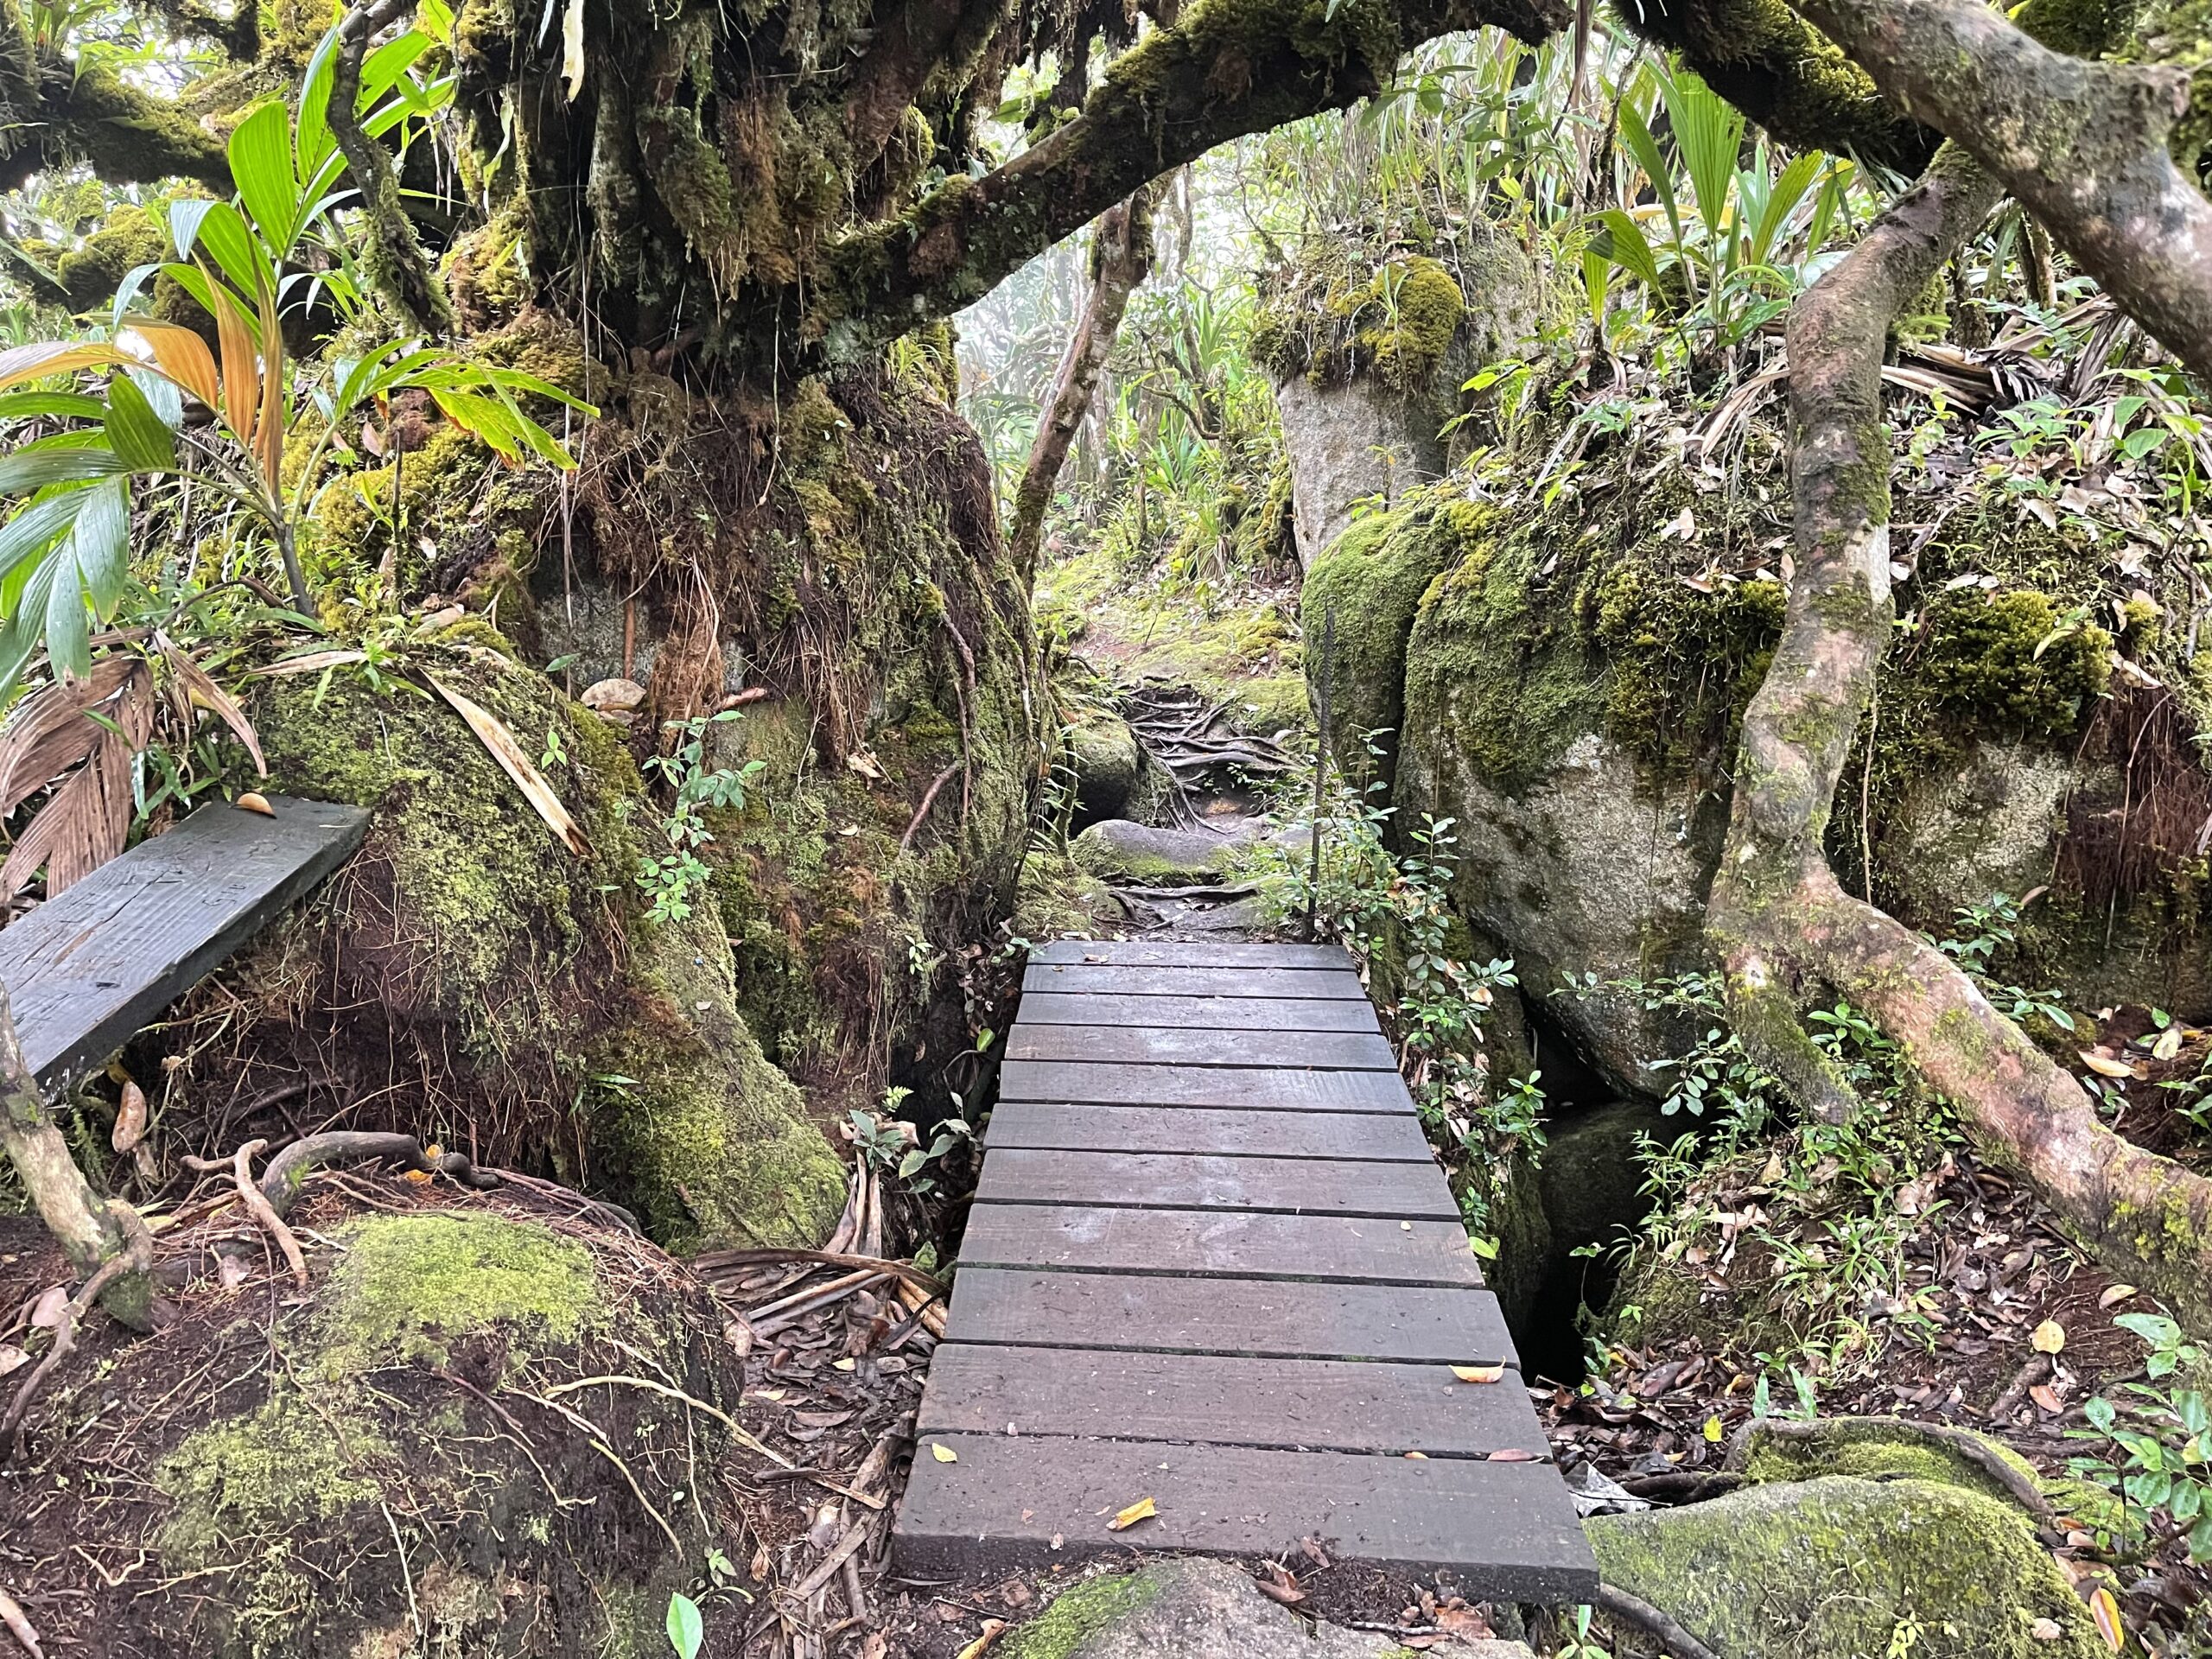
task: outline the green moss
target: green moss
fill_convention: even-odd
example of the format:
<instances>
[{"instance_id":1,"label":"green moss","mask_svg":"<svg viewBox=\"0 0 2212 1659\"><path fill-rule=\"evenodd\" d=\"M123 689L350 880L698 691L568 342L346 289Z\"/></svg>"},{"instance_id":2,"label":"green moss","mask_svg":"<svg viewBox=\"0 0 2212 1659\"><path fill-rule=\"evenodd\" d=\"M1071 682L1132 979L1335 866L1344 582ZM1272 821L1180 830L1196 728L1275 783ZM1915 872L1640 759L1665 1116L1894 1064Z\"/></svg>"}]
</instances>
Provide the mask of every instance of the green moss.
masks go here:
<instances>
[{"instance_id":1,"label":"green moss","mask_svg":"<svg viewBox=\"0 0 2212 1659\"><path fill-rule=\"evenodd\" d=\"M1867 1480L1906 1479L1949 1484L2007 1504L2017 1503L2006 1488L1978 1463L1937 1440L1918 1437L1878 1420L1858 1418L1824 1419L1815 1438L1783 1437L1755 1427L1746 1453L1744 1471L1753 1483L1801 1481L1823 1475L1843 1475ZM2032 1482L2039 1478L2032 1466L2009 1446L1990 1436L1974 1435L1987 1452Z\"/></svg>"},{"instance_id":2,"label":"green moss","mask_svg":"<svg viewBox=\"0 0 2212 1659\"><path fill-rule=\"evenodd\" d=\"M1122 914L1103 883L1070 855L1033 848L1024 861L1013 925L1015 937L1040 941L1068 934L1084 934L1100 925L1119 920Z\"/></svg>"},{"instance_id":3,"label":"green moss","mask_svg":"<svg viewBox=\"0 0 2212 1659\"><path fill-rule=\"evenodd\" d=\"M1929 606L1926 648L1914 661L1915 677L1929 702L1948 711L1967 713L1987 728L2031 737L2057 736L2074 731L2087 702L2102 691L2109 675L2110 633L2091 623L2062 629L2060 607L2046 593L2018 590L1989 594L1954 595Z\"/></svg>"},{"instance_id":4,"label":"green moss","mask_svg":"<svg viewBox=\"0 0 2212 1659\"><path fill-rule=\"evenodd\" d=\"M1838 1476L1804 1482L1755 1486L1708 1503L1635 1516L1595 1517L1584 1524L1605 1581L1662 1609L1717 1652L1783 1653L1843 1659L1908 1649L1918 1659L2090 1659L2107 1651L2069 1584L2017 1510L1955 1485L1908 1478L1874 1482ZM2034 1634L2037 1619L2055 1622L2061 1636L2047 1642Z\"/></svg>"},{"instance_id":5,"label":"green moss","mask_svg":"<svg viewBox=\"0 0 2212 1659\"><path fill-rule=\"evenodd\" d=\"M602 1315L604 1302L592 1255L583 1245L536 1225L459 1213L367 1218L347 1228L326 1305L328 1331L323 1365L334 1376L397 1360L443 1364L453 1339L502 1325L520 1342L573 1343L583 1324Z\"/></svg>"},{"instance_id":6,"label":"green moss","mask_svg":"<svg viewBox=\"0 0 2212 1659\"><path fill-rule=\"evenodd\" d=\"M1086 1643L1095 1635L1148 1605L1161 1592L1159 1581L1145 1573L1120 1577L1101 1577L1071 1587L1057 1597L1045 1611L1007 1637L1001 1649L1006 1659L1077 1659Z\"/></svg>"},{"instance_id":7,"label":"green moss","mask_svg":"<svg viewBox=\"0 0 2212 1659\"><path fill-rule=\"evenodd\" d=\"M315 1410L297 1395L287 1392L246 1415L219 1421L188 1436L159 1468L156 1484L176 1506L161 1532L163 1552L178 1567L189 1570L217 1560L235 1539L283 1535L304 1523L332 1522L356 1504L374 1503L381 1489L373 1472L379 1452L373 1429L357 1420Z\"/></svg>"},{"instance_id":8,"label":"green moss","mask_svg":"<svg viewBox=\"0 0 2212 1659\"><path fill-rule=\"evenodd\" d=\"M1358 518L1316 559L1307 572L1301 598L1301 621L1307 640L1306 672L1316 704L1325 694L1330 705L1333 746L1340 764L1364 781L1371 764L1365 747L1368 734L1384 731L1382 781L1389 782L1404 708L1407 647L1424 592L1466 538L1479 532L1484 515L1472 504L1461 503L1428 517L1397 512Z\"/></svg>"},{"instance_id":9,"label":"green moss","mask_svg":"<svg viewBox=\"0 0 2212 1659\"><path fill-rule=\"evenodd\" d=\"M1465 315L1465 297L1448 269L1436 259L1423 256L1392 261L1377 270L1367 288L1346 302L1359 346L1384 383L1403 391L1421 388L1445 356Z\"/></svg>"}]
</instances>

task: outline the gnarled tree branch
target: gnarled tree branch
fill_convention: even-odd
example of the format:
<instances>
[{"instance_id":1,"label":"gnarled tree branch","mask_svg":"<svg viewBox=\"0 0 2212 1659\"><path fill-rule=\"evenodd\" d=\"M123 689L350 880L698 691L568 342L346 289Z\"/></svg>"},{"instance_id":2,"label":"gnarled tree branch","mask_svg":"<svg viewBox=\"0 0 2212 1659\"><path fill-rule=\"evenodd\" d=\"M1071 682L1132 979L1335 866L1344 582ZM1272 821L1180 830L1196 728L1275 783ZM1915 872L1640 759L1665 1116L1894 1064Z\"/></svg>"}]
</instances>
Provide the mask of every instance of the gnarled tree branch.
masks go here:
<instances>
[{"instance_id":1,"label":"gnarled tree branch","mask_svg":"<svg viewBox=\"0 0 2212 1659\"><path fill-rule=\"evenodd\" d=\"M361 73L370 41L411 8L412 0L378 0L349 12L340 25L333 64L327 117L327 127L353 178L372 229L364 250L364 264L372 282L421 329L435 336L450 335L454 323L449 302L402 204L397 179L388 152L360 128L358 112Z\"/></svg>"},{"instance_id":2,"label":"gnarled tree branch","mask_svg":"<svg viewBox=\"0 0 2212 1659\"><path fill-rule=\"evenodd\" d=\"M1492 24L1535 44L1564 29L1573 10L1560 0L1351 0L1323 22L1302 0L1199 0L1174 27L1161 29L1113 62L1077 118L984 178L950 180L902 218L865 227L833 244L810 321L835 359L849 358L977 298L1041 251L1165 173L1230 139L1351 104L1382 87L1409 47L1442 34Z\"/></svg>"},{"instance_id":3,"label":"gnarled tree branch","mask_svg":"<svg viewBox=\"0 0 2212 1659\"><path fill-rule=\"evenodd\" d=\"M979 51L1006 14L1005 0L905 0L880 28L855 71L846 102L845 138L855 166L863 166L880 156L909 107L917 102L932 75L948 65L960 66Z\"/></svg>"},{"instance_id":4,"label":"gnarled tree branch","mask_svg":"<svg viewBox=\"0 0 2212 1659\"><path fill-rule=\"evenodd\" d=\"M2094 46L2053 36L2054 51L1978 0L1797 0L1797 8L1842 46L1901 108L1968 149L2044 225L2107 291L2200 376L2212 382L2212 203L2176 165L2167 143L2176 119L2189 110L2190 77L2177 69L2091 62L2067 54Z\"/></svg>"}]
</instances>

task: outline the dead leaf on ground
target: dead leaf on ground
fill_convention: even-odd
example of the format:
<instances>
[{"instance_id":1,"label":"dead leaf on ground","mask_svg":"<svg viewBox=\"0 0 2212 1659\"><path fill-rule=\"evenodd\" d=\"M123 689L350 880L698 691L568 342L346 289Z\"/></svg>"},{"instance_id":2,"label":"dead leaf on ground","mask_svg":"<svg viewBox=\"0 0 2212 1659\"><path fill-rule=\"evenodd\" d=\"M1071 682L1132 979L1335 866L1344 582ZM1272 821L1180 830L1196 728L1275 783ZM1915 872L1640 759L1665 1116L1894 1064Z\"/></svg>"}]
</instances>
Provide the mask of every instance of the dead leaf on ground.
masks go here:
<instances>
[{"instance_id":1,"label":"dead leaf on ground","mask_svg":"<svg viewBox=\"0 0 2212 1659\"><path fill-rule=\"evenodd\" d=\"M961 1649L957 1659L980 1659L1008 1626L1006 1621L995 1618L987 1618L982 1623L982 1633L977 1638Z\"/></svg>"},{"instance_id":2,"label":"dead leaf on ground","mask_svg":"<svg viewBox=\"0 0 2212 1659\"><path fill-rule=\"evenodd\" d=\"M1454 1365L1451 1367L1453 1375L1462 1382L1478 1384L1493 1384L1503 1381L1506 1368L1502 1364L1489 1365Z\"/></svg>"},{"instance_id":3,"label":"dead leaf on ground","mask_svg":"<svg viewBox=\"0 0 2212 1659\"><path fill-rule=\"evenodd\" d=\"M1108 1530L1116 1532L1122 1531L1158 1514L1154 1498L1147 1497L1122 1509L1107 1524Z\"/></svg>"},{"instance_id":4,"label":"dead leaf on ground","mask_svg":"<svg viewBox=\"0 0 2212 1659\"><path fill-rule=\"evenodd\" d=\"M254 760L258 776L266 777L269 772L257 734L242 708L189 654L159 634L156 637L171 669L184 690L190 706L207 709L225 722L238 738Z\"/></svg>"},{"instance_id":5,"label":"dead leaf on ground","mask_svg":"<svg viewBox=\"0 0 2212 1659\"><path fill-rule=\"evenodd\" d=\"M2055 1320L2045 1319L2036 1327L2031 1337L2031 1345L2035 1351L2047 1355L2056 1355L2063 1350L2066 1341L2065 1329Z\"/></svg>"},{"instance_id":6,"label":"dead leaf on ground","mask_svg":"<svg viewBox=\"0 0 2212 1659\"><path fill-rule=\"evenodd\" d=\"M320 671L327 669L368 661L368 652L357 649L320 649L300 653L247 671L251 677L283 677Z\"/></svg>"},{"instance_id":7,"label":"dead leaf on ground","mask_svg":"<svg viewBox=\"0 0 2212 1659\"><path fill-rule=\"evenodd\" d=\"M540 817L575 856L587 859L592 854L589 842L554 790L499 717L425 671L422 677L461 715Z\"/></svg>"},{"instance_id":8,"label":"dead leaf on ground","mask_svg":"<svg viewBox=\"0 0 2212 1659\"><path fill-rule=\"evenodd\" d=\"M266 798L258 792L251 791L243 792L235 799L234 805L238 809L261 816L272 817L276 816L274 808Z\"/></svg>"},{"instance_id":9,"label":"dead leaf on ground","mask_svg":"<svg viewBox=\"0 0 2212 1659\"><path fill-rule=\"evenodd\" d=\"M8 1344L0 1344L0 1376L6 1376L29 1363L29 1356L22 1348Z\"/></svg>"},{"instance_id":10,"label":"dead leaf on ground","mask_svg":"<svg viewBox=\"0 0 2212 1659\"><path fill-rule=\"evenodd\" d=\"M931 1442L931 1450L933 1459L939 1463L951 1464L958 1462L957 1453L940 1442Z\"/></svg>"},{"instance_id":11,"label":"dead leaf on ground","mask_svg":"<svg viewBox=\"0 0 2212 1659\"><path fill-rule=\"evenodd\" d=\"M2120 1609L2109 1588L2101 1585L2091 1593L2088 1605L2098 1630L2113 1652L2119 1653L2125 1648L2126 1637Z\"/></svg>"},{"instance_id":12,"label":"dead leaf on ground","mask_svg":"<svg viewBox=\"0 0 2212 1659\"><path fill-rule=\"evenodd\" d=\"M2108 1078L2135 1078L2142 1075L2138 1068L2126 1061L2110 1057L2094 1050L2078 1051L2080 1060L2092 1071Z\"/></svg>"},{"instance_id":13,"label":"dead leaf on ground","mask_svg":"<svg viewBox=\"0 0 2212 1659\"><path fill-rule=\"evenodd\" d=\"M112 1148L118 1154L127 1154L138 1145L146 1130L149 1109L145 1095L136 1081L127 1081L123 1085L118 1117L111 1136Z\"/></svg>"},{"instance_id":14,"label":"dead leaf on ground","mask_svg":"<svg viewBox=\"0 0 2212 1659\"><path fill-rule=\"evenodd\" d=\"M2041 1411L2056 1416L2063 1411L2064 1406L2056 1392L2049 1384L2036 1384L2028 1390L2030 1397Z\"/></svg>"},{"instance_id":15,"label":"dead leaf on ground","mask_svg":"<svg viewBox=\"0 0 2212 1659\"><path fill-rule=\"evenodd\" d=\"M2122 1283L2116 1283L2107 1287L2099 1296L2098 1305L2101 1309L2108 1309L2136 1294L2136 1286Z\"/></svg>"},{"instance_id":16,"label":"dead leaf on ground","mask_svg":"<svg viewBox=\"0 0 2212 1659\"><path fill-rule=\"evenodd\" d=\"M151 675L137 657L111 657L96 664L90 677L72 683L56 680L25 698L0 728L0 814L11 812L36 791L61 779L0 865L0 899L13 898L45 867L48 897L60 893L124 850L134 814L133 758L151 741L155 715Z\"/></svg>"},{"instance_id":17,"label":"dead leaf on ground","mask_svg":"<svg viewBox=\"0 0 2212 1659\"><path fill-rule=\"evenodd\" d=\"M46 1290L36 1300L29 1319L29 1326L35 1329L51 1329L58 1326L70 1299L70 1294L67 1287L55 1286Z\"/></svg>"},{"instance_id":18,"label":"dead leaf on ground","mask_svg":"<svg viewBox=\"0 0 2212 1659\"><path fill-rule=\"evenodd\" d=\"M2161 1061L2171 1060L2177 1053L2183 1043L2183 1031L2179 1024L2168 1026L2158 1036L2152 1049L2153 1057Z\"/></svg>"}]
</instances>

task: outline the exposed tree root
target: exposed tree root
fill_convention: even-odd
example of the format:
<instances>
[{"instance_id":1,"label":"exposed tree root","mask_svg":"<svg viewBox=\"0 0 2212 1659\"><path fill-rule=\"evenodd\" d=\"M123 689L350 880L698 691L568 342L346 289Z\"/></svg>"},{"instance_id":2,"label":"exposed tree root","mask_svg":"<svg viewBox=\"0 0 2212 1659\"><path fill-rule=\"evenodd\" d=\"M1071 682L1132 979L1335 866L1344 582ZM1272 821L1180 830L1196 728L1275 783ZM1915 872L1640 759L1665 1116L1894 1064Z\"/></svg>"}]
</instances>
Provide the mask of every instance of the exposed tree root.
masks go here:
<instances>
[{"instance_id":1,"label":"exposed tree root","mask_svg":"<svg viewBox=\"0 0 2212 1659\"><path fill-rule=\"evenodd\" d=\"M1835 787L1891 633L1888 435L1882 420L1879 374L1886 332L1906 302L1975 230L2000 198L2001 186L1962 149L1947 143L1920 181L1879 217L1859 245L1795 303L1789 326L1797 569L1783 636L1768 674L1745 715L1730 832L1713 886L1707 930L1725 966L1732 1016L1748 1048L1786 1081L1809 1110L1839 1120L1857 1107L1849 1087L1796 1021L1799 1001L1816 984L1840 989L1880 1022L1928 1082L1958 1104L1993 1152L2024 1173L2097 1251L2202 1319L2212 1316L2212 1182L2127 1142L2104 1126L2081 1086L1997 1011L1954 963L1920 936L1840 889L1821 849Z\"/></svg>"},{"instance_id":2,"label":"exposed tree root","mask_svg":"<svg viewBox=\"0 0 2212 1659\"><path fill-rule=\"evenodd\" d=\"M54 1329L53 1344L14 1395L4 1416L0 1418L0 1461L13 1457L22 1418L45 1381L73 1351L78 1324L92 1303L126 1275L149 1276L153 1261L152 1236L135 1212L118 1205L114 1210L125 1241L123 1249L102 1264L65 1306Z\"/></svg>"},{"instance_id":3,"label":"exposed tree root","mask_svg":"<svg viewBox=\"0 0 2212 1659\"><path fill-rule=\"evenodd\" d=\"M1850 1421L1902 1438L1917 1439L1968 1462L1998 1484L2019 1505L2037 1517L2049 1519L2054 1514L2049 1500L2033 1479L1996 1453L1984 1440L1971 1433L1946 1425L1897 1417L1860 1417ZM1780 1440L1817 1440L1831 1426L1824 1421L1753 1418L1745 1421L1732 1437L1722 1465L1725 1471L1739 1471L1745 1467L1752 1435L1758 1433Z\"/></svg>"},{"instance_id":4,"label":"exposed tree root","mask_svg":"<svg viewBox=\"0 0 2212 1659\"><path fill-rule=\"evenodd\" d=\"M239 1145L228 1162L188 1157L187 1166L200 1170L230 1169L241 1203L283 1253L295 1283L303 1289L310 1284L304 1256L296 1238L253 1179L251 1160L267 1147L265 1139L254 1139Z\"/></svg>"},{"instance_id":5,"label":"exposed tree root","mask_svg":"<svg viewBox=\"0 0 2212 1659\"><path fill-rule=\"evenodd\" d=\"M258 1186L275 1216L280 1218L289 1211L306 1175L315 1169L333 1164L390 1160L416 1173L442 1173L467 1186L483 1191L500 1185L502 1177L497 1173L477 1169L471 1160L458 1153L442 1153L434 1159L416 1138L401 1133L334 1131L310 1135L286 1145L270 1160Z\"/></svg>"},{"instance_id":6,"label":"exposed tree root","mask_svg":"<svg viewBox=\"0 0 2212 1659\"><path fill-rule=\"evenodd\" d=\"M1656 1642L1674 1659L1719 1659L1712 1650L1671 1617L1639 1598L1610 1585L1600 1584L1594 1603L1611 1618L1634 1626Z\"/></svg>"}]
</instances>

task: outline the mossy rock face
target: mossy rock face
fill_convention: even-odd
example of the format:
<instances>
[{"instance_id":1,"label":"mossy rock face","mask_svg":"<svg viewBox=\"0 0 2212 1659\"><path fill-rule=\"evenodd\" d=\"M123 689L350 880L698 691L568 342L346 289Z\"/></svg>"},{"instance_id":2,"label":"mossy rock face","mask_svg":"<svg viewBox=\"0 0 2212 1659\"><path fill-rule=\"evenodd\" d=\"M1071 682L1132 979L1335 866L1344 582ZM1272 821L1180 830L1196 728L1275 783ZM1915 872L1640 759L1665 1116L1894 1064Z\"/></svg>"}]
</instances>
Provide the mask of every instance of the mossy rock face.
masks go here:
<instances>
[{"instance_id":1,"label":"mossy rock face","mask_svg":"<svg viewBox=\"0 0 2212 1659\"><path fill-rule=\"evenodd\" d=\"M2107 1652L2080 1599L2018 1510L1961 1486L1919 1478L1872 1480L1828 1475L1814 1480L1751 1486L1706 1503L1588 1519L1584 1525L1605 1582L1661 1608L1713 1650L1737 1659L1854 1659L1901 1650L1931 1659L2093 1659ZM2057 1628L2055 1640L2036 1635L2040 1619Z\"/></svg>"},{"instance_id":2,"label":"mossy rock face","mask_svg":"<svg viewBox=\"0 0 2212 1659\"><path fill-rule=\"evenodd\" d=\"M1078 828L1100 820L1126 817L1139 785L1142 756L1135 734L1127 721L1104 710L1089 707L1081 711L1069 730L1069 764L1074 772L1077 793L1076 822Z\"/></svg>"},{"instance_id":3,"label":"mossy rock face","mask_svg":"<svg viewBox=\"0 0 2212 1659\"><path fill-rule=\"evenodd\" d=\"M251 706L279 790L371 807L374 814L361 854L307 908L245 954L197 1004L226 1018L242 1003L249 1018L245 1052L265 1065L313 1053L382 1077L394 1052L437 1057L416 1084L374 1094L353 1122L473 1147L481 1161L539 1168L610 1193L637 1211L665 1244L816 1243L835 1224L844 1188L841 1165L790 1080L766 1062L739 1012L730 944L708 907L682 923L656 924L641 912L635 818L646 810L637 770L605 722L511 659L500 638L474 620L404 646L412 660L499 718L529 752L548 751L545 775L588 836L591 852L580 859L554 837L451 707L389 677L378 683L354 671L264 683Z\"/></svg>"},{"instance_id":4,"label":"mossy rock face","mask_svg":"<svg viewBox=\"0 0 2212 1659\"><path fill-rule=\"evenodd\" d=\"M1039 1615L1006 1635L995 1650L1010 1659L1395 1659L1408 1651L1382 1637L1319 1624L1308 1625L1287 1610L1264 1599L1246 1573L1230 1563L1196 1559L1163 1561L1124 1576L1103 1575L1065 1589ZM1516 1643L1479 1642L1461 1649L1471 1659L1527 1659L1529 1649Z\"/></svg>"},{"instance_id":5,"label":"mossy rock face","mask_svg":"<svg viewBox=\"0 0 2212 1659\"><path fill-rule=\"evenodd\" d=\"M1229 869L1240 843L1205 831L1167 829L1116 818L1094 824L1075 838L1070 849L1077 864L1091 874L1125 885L1145 887L1175 887L1203 883L1217 879Z\"/></svg>"},{"instance_id":6,"label":"mossy rock face","mask_svg":"<svg viewBox=\"0 0 2212 1659\"><path fill-rule=\"evenodd\" d=\"M1406 651L1424 591L1452 556L1451 515L1440 515L1414 534L1391 515L1378 514L1354 521L1311 563L1301 594L1301 624L1308 641L1306 664L1313 702L1328 703L1332 749L1338 763L1357 783L1391 785L1404 709ZM1464 518L1481 512L1469 503ZM1382 753L1370 753L1370 739Z\"/></svg>"},{"instance_id":7,"label":"mossy rock face","mask_svg":"<svg viewBox=\"0 0 2212 1659\"><path fill-rule=\"evenodd\" d=\"M159 1649L245 1659L426 1651L566 1658L652 1649L670 1591L683 1587L715 1534L683 1488L732 1447L721 1422L677 1395L729 1410L742 1383L712 1298L649 1246L587 1236L489 1206L332 1219L309 1205L326 1246L308 1239L313 1295L295 1300L264 1281L270 1306L227 1329L220 1309L194 1303L233 1295L200 1281L186 1306L194 1363L260 1359L175 1413L157 1413L128 1449L149 1501L92 1516L79 1535L102 1552L137 1545L160 1563L158 1589L131 1582L113 1590L112 1629ZM62 1416L97 1408L111 1387L155 1401L161 1362L146 1346L122 1347L111 1381L57 1401ZM654 1387L564 1382L639 1375ZM574 1418L534 1402L557 1397Z\"/></svg>"},{"instance_id":8,"label":"mossy rock face","mask_svg":"<svg viewBox=\"0 0 2212 1659\"><path fill-rule=\"evenodd\" d=\"M1096 927L1121 921L1124 916L1106 883L1083 868L1071 855L1033 848L1024 862L1014 925L1015 938L1039 942L1069 934L1086 934Z\"/></svg>"}]
</instances>

